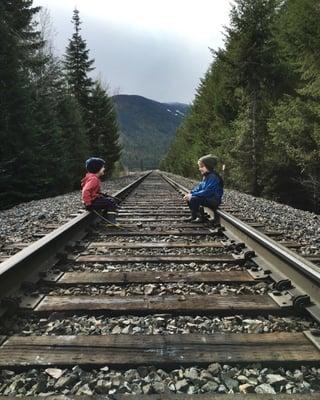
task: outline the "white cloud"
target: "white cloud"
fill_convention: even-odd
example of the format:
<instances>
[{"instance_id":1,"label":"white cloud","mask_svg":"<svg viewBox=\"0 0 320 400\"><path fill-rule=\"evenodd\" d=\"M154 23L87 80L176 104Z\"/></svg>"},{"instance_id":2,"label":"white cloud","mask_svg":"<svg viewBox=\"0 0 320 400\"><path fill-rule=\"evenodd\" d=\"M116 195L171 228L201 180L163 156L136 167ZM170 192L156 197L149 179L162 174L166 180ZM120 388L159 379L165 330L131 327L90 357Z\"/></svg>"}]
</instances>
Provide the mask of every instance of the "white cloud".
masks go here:
<instances>
[{"instance_id":1,"label":"white cloud","mask_svg":"<svg viewBox=\"0 0 320 400\"><path fill-rule=\"evenodd\" d=\"M75 0L36 0L35 3L44 5L50 8L56 8L65 9L70 15L74 7L79 8L82 18L88 16L127 28L148 32L150 33L184 37L197 42L213 39L220 35L223 25L227 23L230 6L230 0L188 0L184 1L180 0Z\"/></svg>"},{"instance_id":2,"label":"white cloud","mask_svg":"<svg viewBox=\"0 0 320 400\"><path fill-rule=\"evenodd\" d=\"M120 88L121 93L137 94L163 101L171 101L190 102L194 96L194 92L212 59L208 47L216 48L223 45L223 26L228 24L230 5L230 0L69 0L34 0L34 5L41 5L49 9L57 35L55 39L55 46L60 53L64 52L67 40L72 34L71 18L74 7L78 7L83 25L83 37L87 40L91 56L95 58L96 73L101 73L102 79L109 83L112 89Z\"/></svg>"}]
</instances>

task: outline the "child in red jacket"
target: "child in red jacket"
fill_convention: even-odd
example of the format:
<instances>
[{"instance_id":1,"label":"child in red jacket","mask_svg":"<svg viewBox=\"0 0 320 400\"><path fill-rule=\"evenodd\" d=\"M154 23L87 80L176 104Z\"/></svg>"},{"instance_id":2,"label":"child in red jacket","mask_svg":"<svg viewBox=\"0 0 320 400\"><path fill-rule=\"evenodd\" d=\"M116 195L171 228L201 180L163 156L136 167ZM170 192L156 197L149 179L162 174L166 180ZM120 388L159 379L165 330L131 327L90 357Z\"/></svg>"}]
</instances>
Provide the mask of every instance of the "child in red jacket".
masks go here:
<instances>
[{"instance_id":1,"label":"child in red jacket","mask_svg":"<svg viewBox=\"0 0 320 400\"><path fill-rule=\"evenodd\" d=\"M109 211L113 212L117 210L117 205L115 201L111 198L101 193L101 184L100 177L104 176L105 170L105 161L100 158L90 157L86 162L86 166L87 172L86 176L82 179L81 183L82 191L82 199L85 206L88 211L99 210ZM114 214L112 220L114 223ZM108 220L110 216L108 212Z\"/></svg>"}]
</instances>

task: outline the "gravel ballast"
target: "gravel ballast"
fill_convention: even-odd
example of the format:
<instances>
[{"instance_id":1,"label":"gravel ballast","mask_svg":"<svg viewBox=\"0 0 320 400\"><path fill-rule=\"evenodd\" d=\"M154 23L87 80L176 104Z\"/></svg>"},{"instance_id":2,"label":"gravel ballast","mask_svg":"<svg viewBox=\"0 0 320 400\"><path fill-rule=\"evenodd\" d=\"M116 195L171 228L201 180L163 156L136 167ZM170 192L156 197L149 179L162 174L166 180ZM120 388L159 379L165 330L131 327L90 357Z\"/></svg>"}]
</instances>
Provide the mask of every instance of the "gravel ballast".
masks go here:
<instances>
[{"instance_id":1,"label":"gravel ballast","mask_svg":"<svg viewBox=\"0 0 320 400\"><path fill-rule=\"evenodd\" d=\"M0 394L24 396L57 394L91 396L97 394L109 395L118 394L130 394L183 393L187 395L205 393L248 393L267 394L286 393L290 394L299 393L309 393L320 389L320 368L304 367L289 370L282 368L275 369L269 368L263 368L259 365L249 365L245 368L238 366L222 365L214 363L205 368L194 367L166 370L145 366L123 371L114 370L106 366L96 370L86 371L77 366L70 369L51 368L41 369L32 369L26 372L19 373L9 370L1 370L0 375Z\"/></svg>"},{"instance_id":2,"label":"gravel ballast","mask_svg":"<svg viewBox=\"0 0 320 400\"><path fill-rule=\"evenodd\" d=\"M11 243L18 242L31 242L37 240L33 235L36 232L44 231L43 225L55 223L61 225L71 218L70 214L75 213L79 210L84 209L81 199L81 194L80 189L70 193L49 198L22 203L9 209L0 211L0 242L1 246ZM113 179L106 180L102 185L102 191L112 194L131 183L141 175L137 173Z\"/></svg>"},{"instance_id":3,"label":"gravel ballast","mask_svg":"<svg viewBox=\"0 0 320 400\"><path fill-rule=\"evenodd\" d=\"M308 255L320 253L320 216L314 213L293 208L293 207L262 198L260 198L234 190L226 189L224 193L223 204L239 211L244 218L249 217L253 218L255 222L260 222L264 224L271 230L279 231L284 233L286 239L290 239L299 243L301 247L297 252ZM194 187L197 181L169 173L165 173L170 177L176 181L189 189Z\"/></svg>"}]
</instances>

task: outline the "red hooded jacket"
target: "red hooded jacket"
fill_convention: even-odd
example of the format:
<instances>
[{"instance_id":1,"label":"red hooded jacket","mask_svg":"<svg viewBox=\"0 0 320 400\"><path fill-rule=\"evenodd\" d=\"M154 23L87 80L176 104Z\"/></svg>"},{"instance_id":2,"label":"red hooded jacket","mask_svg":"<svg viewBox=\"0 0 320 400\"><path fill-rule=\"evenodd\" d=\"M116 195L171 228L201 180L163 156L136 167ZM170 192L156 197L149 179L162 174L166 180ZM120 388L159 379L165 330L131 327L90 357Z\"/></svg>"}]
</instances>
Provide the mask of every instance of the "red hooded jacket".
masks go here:
<instances>
[{"instance_id":1,"label":"red hooded jacket","mask_svg":"<svg viewBox=\"0 0 320 400\"><path fill-rule=\"evenodd\" d=\"M81 182L82 192L82 199L84 203L86 206L90 206L95 199L101 196L100 190L101 182L99 178L93 173L87 173L85 177L83 178Z\"/></svg>"}]
</instances>

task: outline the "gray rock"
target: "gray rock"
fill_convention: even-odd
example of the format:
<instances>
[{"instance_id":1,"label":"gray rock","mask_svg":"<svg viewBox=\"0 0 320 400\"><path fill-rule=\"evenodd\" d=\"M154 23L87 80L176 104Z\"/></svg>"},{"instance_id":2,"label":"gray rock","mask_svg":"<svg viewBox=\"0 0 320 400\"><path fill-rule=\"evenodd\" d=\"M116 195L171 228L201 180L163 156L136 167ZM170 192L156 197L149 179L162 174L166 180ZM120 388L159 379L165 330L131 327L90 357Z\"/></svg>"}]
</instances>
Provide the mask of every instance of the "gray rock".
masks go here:
<instances>
[{"instance_id":1,"label":"gray rock","mask_svg":"<svg viewBox=\"0 0 320 400\"><path fill-rule=\"evenodd\" d=\"M302 382L304 378L304 377L303 373L299 370L295 370L297 371L294 371L293 378L296 382Z\"/></svg>"},{"instance_id":2,"label":"gray rock","mask_svg":"<svg viewBox=\"0 0 320 400\"><path fill-rule=\"evenodd\" d=\"M145 378L149 373L149 372L148 368L143 366L139 366L137 369L137 371L139 374L141 378Z\"/></svg>"},{"instance_id":3,"label":"gray rock","mask_svg":"<svg viewBox=\"0 0 320 400\"><path fill-rule=\"evenodd\" d=\"M64 389L68 387L71 387L77 382L78 378L75 374L68 374L70 375L63 376L58 379L54 386L55 388L60 389Z\"/></svg>"},{"instance_id":4,"label":"gray rock","mask_svg":"<svg viewBox=\"0 0 320 400\"><path fill-rule=\"evenodd\" d=\"M47 374L55 379L58 379L63 375L64 371L60 369L54 368L47 368L45 371Z\"/></svg>"},{"instance_id":5,"label":"gray rock","mask_svg":"<svg viewBox=\"0 0 320 400\"><path fill-rule=\"evenodd\" d=\"M200 374L200 379L203 380L212 380L213 376L211 373L206 370L202 370Z\"/></svg>"},{"instance_id":6,"label":"gray rock","mask_svg":"<svg viewBox=\"0 0 320 400\"><path fill-rule=\"evenodd\" d=\"M199 380L199 374L196 368L189 368L191 369L187 369L184 374L185 378L188 379L194 383L198 382Z\"/></svg>"},{"instance_id":7,"label":"gray rock","mask_svg":"<svg viewBox=\"0 0 320 400\"><path fill-rule=\"evenodd\" d=\"M101 379L99 380L98 380L95 386L95 389L98 394L108 394L110 389L111 389L112 385L111 381L106 381Z\"/></svg>"},{"instance_id":8,"label":"gray rock","mask_svg":"<svg viewBox=\"0 0 320 400\"><path fill-rule=\"evenodd\" d=\"M254 391L254 386L253 386L248 383L244 383L244 384L239 385L239 392L242 393L246 394L247 393L253 393Z\"/></svg>"},{"instance_id":9,"label":"gray rock","mask_svg":"<svg viewBox=\"0 0 320 400\"><path fill-rule=\"evenodd\" d=\"M218 389L217 390L218 393L227 393L227 388L223 385L219 385Z\"/></svg>"},{"instance_id":10,"label":"gray rock","mask_svg":"<svg viewBox=\"0 0 320 400\"><path fill-rule=\"evenodd\" d=\"M131 382L136 379L139 379L140 377L140 376L137 370L133 369L131 369L125 372L124 377L126 381Z\"/></svg>"},{"instance_id":11,"label":"gray rock","mask_svg":"<svg viewBox=\"0 0 320 400\"><path fill-rule=\"evenodd\" d=\"M258 394L276 394L275 390L274 389L270 384L265 383L260 385L259 385L255 388L255 392Z\"/></svg>"},{"instance_id":12,"label":"gray rock","mask_svg":"<svg viewBox=\"0 0 320 400\"><path fill-rule=\"evenodd\" d=\"M278 374L267 374L266 376L267 380L267 384L268 383L273 386L279 386L286 383L287 381L288 380L284 377Z\"/></svg>"},{"instance_id":13,"label":"gray rock","mask_svg":"<svg viewBox=\"0 0 320 400\"><path fill-rule=\"evenodd\" d=\"M152 384L152 386L153 390L157 393L162 393L164 392L166 387L164 383L159 381L157 381Z\"/></svg>"},{"instance_id":14,"label":"gray rock","mask_svg":"<svg viewBox=\"0 0 320 400\"><path fill-rule=\"evenodd\" d=\"M82 395L91 396L94 394L92 390L90 389L88 384L83 385L85 386L80 387L76 394L78 395Z\"/></svg>"},{"instance_id":15,"label":"gray rock","mask_svg":"<svg viewBox=\"0 0 320 400\"><path fill-rule=\"evenodd\" d=\"M214 375L218 374L221 370L222 369L220 365L221 364L215 363L208 365L207 371L209 372L213 375Z\"/></svg>"},{"instance_id":16,"label":"gray rock","mask_svg":"<svg viewBox=\"0 0 320 400\"><path fill-rule=\"evenodd\" d=\"M212 381L210 381L206 383L201 387L201 391L208 392L216 392L219 386L216 382Z\"/></svg>"},{"instance_id":17,"label":"gray rock","mask_svg":"<svg viewBox=\"0 0 320 400\"><path fill-rule=\"evenodd\" d=\"M149 384L145 384L147 385L143 385L142 388L142 392L143 394L147 394L151 393L151 385Z\"/></svg>"},{"instance_id":18,"label":"gray rock","mask_svg":"<svg viewBox=\"0 0 320 400\"><path fill-rule=\"evenodd\" d=\"M243 383L247 383L248 381L248 377L247 377L243 375L238 375L236 379L240 382Z\"/></svg>"},{"instance_id":19,"label":"gray rock","mask_svg":"<svg viewBox=\"0 0 320 400\"><path fill-rule=\"evenodd\" d=\"M180 380L175 383L176 389L178 391L184 390L188 385L188 383L186 379L181 379L183 380Z\"/></svg>"},{"instance_id":20,"label":"gray rock","mask_svg":"<svg viewBox=\"0 0 320 400\"><path fill-rule=\"evenodd\" d=\"M222 379L223 382L228 389L233 391L237 391L239 386L239 382L237 380L233 379L228 376L223 376Z\"/></svg>"}]
</instances>

